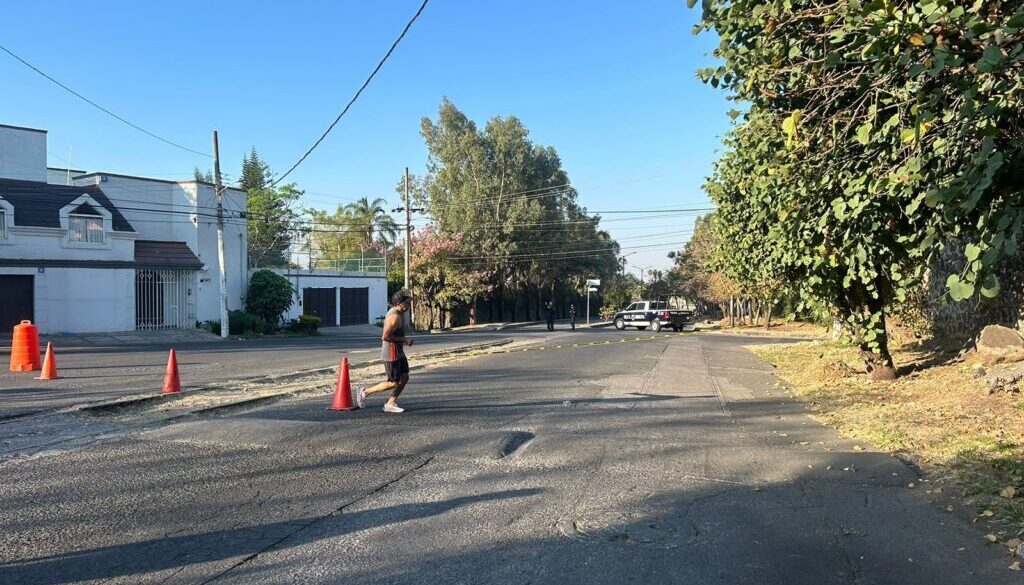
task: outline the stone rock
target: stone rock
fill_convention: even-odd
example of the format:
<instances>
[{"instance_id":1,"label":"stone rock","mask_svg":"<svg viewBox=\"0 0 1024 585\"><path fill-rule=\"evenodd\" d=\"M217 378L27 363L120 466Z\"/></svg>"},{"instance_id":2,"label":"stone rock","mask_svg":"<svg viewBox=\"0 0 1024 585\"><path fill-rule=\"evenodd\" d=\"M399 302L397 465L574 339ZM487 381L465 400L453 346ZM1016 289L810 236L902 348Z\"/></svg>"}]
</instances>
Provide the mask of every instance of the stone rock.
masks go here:
<instances>
[{"instance_id":1,"label":"stone rock","mask_svg":"<svg viewBox=\"0 0 1024 585\"><path fill-rule=\"evenodd\" d=\"M993 367L986 372L987 377L986 382L989 394L1000 393L1017 394L1021 389L1021 384L1024 383L1024 363L1016 363L1014 364L1006 364Z\"/></svg>"},{"instance_id":2,"label":"stone rock","mask_svg":"<svg viewBox=\"0 0 1024 585\"><path fill-rule=\"evenodd\" d=\"M1014 329L998 325L989 325L984 328L978 338L976 345L979 357L983 363L992 364L1003 362L1011 362L1024 360L1024 338Z\"/></svg>"}]
</instances>

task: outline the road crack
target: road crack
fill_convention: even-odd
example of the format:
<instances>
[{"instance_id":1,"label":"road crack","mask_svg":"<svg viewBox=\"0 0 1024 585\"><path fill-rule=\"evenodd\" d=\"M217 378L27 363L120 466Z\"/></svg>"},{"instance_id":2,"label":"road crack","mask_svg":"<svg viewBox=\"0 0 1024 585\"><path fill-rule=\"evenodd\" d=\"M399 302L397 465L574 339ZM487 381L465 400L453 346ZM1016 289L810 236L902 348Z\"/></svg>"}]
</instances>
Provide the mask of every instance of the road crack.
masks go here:
<instances>
[{"instance_id":1,"label":"road crack","mask_svg":"<svg viewBox=\"0 0 1024 585\"><path fill-rule=\"evenodd\" d=\"M406 470L370 491L351 500L325 514L313 518L308 521L298 525L294 530L270 544L255 552L248 555L221 572L201 582L200 585L205 585L223 577L232 571L256 559L261 555L275 548L291 538L323 520L343 514L345 510L378 494L428 465L435 459L432 455L416 465Z\"/></svg>"}]
</instances>

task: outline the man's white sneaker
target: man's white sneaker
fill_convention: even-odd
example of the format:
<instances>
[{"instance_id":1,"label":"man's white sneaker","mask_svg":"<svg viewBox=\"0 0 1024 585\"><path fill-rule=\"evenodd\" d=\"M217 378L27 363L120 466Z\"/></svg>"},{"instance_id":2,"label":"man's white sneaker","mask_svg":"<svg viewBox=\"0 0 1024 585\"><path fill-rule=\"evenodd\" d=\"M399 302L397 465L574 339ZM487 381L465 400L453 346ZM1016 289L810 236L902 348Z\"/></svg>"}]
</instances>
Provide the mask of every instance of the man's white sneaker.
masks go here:
<instances>
[{"instance_id":1,"label":"man's white sneaker","mask_svg":"<svg viewBox=\"0 0 1024 585\"><path fill-rule=\"evenodd\" d=\"M388 402L383 406L383 411L389 413L402 413L406 410L400 407L396 404Z\"/></svg>"},{"instance_id":2,"label":"man's white sneaker","mask_svg":"<svg viewBox=\"0 0 1024 585\"><path fill-rule=\"evenodd\" d=\"M365 407L366 392L366 388L364 387L358 390L356 397L356 401L357 407L361 409Z\"/></svg>"}]
</instances>

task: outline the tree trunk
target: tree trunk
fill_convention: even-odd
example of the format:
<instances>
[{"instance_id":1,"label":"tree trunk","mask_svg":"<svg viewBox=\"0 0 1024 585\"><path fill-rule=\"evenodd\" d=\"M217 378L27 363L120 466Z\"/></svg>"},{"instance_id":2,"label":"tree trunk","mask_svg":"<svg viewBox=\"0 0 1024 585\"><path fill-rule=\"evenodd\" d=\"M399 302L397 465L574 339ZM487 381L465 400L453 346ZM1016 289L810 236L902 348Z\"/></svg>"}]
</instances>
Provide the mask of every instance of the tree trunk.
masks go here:
<instances>
[{"instance_id":1,"label":"tree trunk","mask_svg":"<svg viewBox=\"0 0 1024 585\"><path fill-rule=\"evenodd\" d=\"M886 327L885 304L881 298L875 298L862 287L847 291L845 299L841 299L841 303L846 305L840 307L844 314L856 316L861 322L857 327L856 333L858 338L861 356L864 361L866 373L872 381L885 381L894 380L898 375L889 349ZM862 321L876 314L880 316L874 340L876 347L873 348L864 335L868 332Z\"/></svg>"},{"instance_id":2,"label":"tree trunk","mask_svg":"<svg viewBox=\"0 0 1024 585\"><path fill-rule=\"evenodd\" d=\"M469 307L469 325L476 325L476 313L477 295L473 295Z\"/></svg>"},{"instance_id":3,"label":"tree trunk","mask_svg":"<svg viewBox=\"0 0 1024 585\"><path fill-rule=\"evenodd\" d=\"M729 322L730 327L735 327L735 310L734 306L735 302L735 297L730 296L729 301L729 318L730 324Z\"/></svg>"},{"instance_id":4,"label":"tree trunk","mask_svg":"<svg viewBox=\"0 0 1024 585\"><path fill-rule=\"evenodd\" d=\"M764 314L765 320L765 330L770 330L771 320L772 314L775 303L774 299L767 302Z\"/></svg>"},{"instance_id":5,"label":"tree trunk","mask_svg":"<svg viewBox=\"0 0 1024 585\"><path fill-rule=\"evenodd\" d=\"M896 379L897 373L888 345L888 338L886 328L886 320L884 310L879 301L868 301L869 308L876 308L881 315L880 324L880 331L875 339L877 347L873 349L865 342L861 342L861 355L865 362L866 371L870 379L877 381L887 381ZM871 306L877 303L876 307Z\"/></svg>"},{"instance_id":6,"label":"tree trunk","mask_svg":"<svg viewBox=\"0 0 1024 585\"><path fill-rule=\"evenodd\" d=\"M496 292L497 308L497 317L499 322L505 322L504 315L505 315L504 306L505 302L504 291L504 283L500 283L498 288Z\"/></svg>"}]
</instances>

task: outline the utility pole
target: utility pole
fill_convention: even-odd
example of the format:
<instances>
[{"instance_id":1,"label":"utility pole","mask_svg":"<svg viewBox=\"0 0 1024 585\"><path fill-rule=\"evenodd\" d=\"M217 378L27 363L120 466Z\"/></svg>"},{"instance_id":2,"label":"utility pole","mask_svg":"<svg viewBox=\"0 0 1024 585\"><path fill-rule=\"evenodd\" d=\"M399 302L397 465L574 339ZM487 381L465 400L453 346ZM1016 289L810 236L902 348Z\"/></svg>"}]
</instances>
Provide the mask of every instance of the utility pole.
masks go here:
<instances>
[{"instance_id":1,"label":"utility pole","mask_svg":"<svg viewBox=\"0 0 1024 585\"><path fill-rule=\"evenodd\" d=\"M642 300L644 294L643 290L644 286L644 272L651 267L636 267L635 269L639 271L640 277L640 296Z\"/></svg>"},{"instance_id":2,"label":"utility pole","mask_svg":"<svg viewBox=\"0 0 1024 585\"><path fill-rule=\"evenodd\" d=\"M409 170L406 166L404 177L404 207L406 222L405 245L404 276L404 287L407 291L410 286L410 268L411 246L411 216L409 182Z\"/></svg>"},{"instance_id":3,"label":"utility pole","mask_svg":"<svg viewBox=\"0 0 1024 585\"><path fill-rule=\"evenodd\" d=\"M219 287L221 334L221 338L227 338L229 334L229 321L227 305L227 290L224 241L224 229L221 176L219 160L218 132L213 130L213 153L215 188L217 227L217 237L219 272Z\"/></svg>"},{"instance_id":4,"label":"utility pole","mask_svg":"<svg viewBox=\"0 0 1024 585\"><path fill-rule=\"evenodd\" d=\"M412 229L411 220L411 214L413 211L422 212L424 208L412 208L410 198L410 178L408 166L406 167L404 177L404 202L403 206L392 209L392 212L405 212L405 248L404 271L404 288L411 291L410 277L411 241L411 233ZM410 307L410 326L414 321L414 308Z\"/></svg>"}]
</instances>

